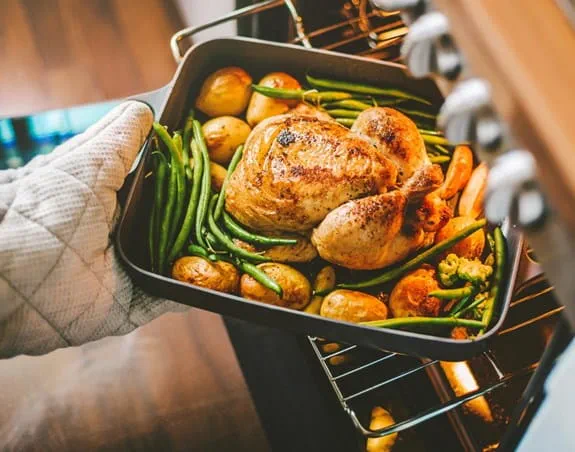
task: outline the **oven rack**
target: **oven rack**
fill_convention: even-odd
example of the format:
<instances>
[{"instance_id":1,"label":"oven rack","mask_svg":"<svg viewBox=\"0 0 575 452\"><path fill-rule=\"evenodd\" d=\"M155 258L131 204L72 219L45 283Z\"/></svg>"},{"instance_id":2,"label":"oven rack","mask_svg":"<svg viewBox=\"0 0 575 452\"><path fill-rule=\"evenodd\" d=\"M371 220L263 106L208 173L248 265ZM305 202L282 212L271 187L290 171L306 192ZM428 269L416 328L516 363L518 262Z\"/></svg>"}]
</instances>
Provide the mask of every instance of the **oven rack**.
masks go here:
<instances>
[{"instance_id":1,"label":"oven rack","mask_svg":"<svg viewBox=\"0 0 575 452\"><path fill-rule=\"evenodd\" d=\"M293 0L266 0L233 11L227 14L204 24L185 28L174 34L170 43L170 47L175 60L179 63L183 59L182 42L198 33L224 23L255 15L282 6L286 7L294 27L293 37L287 41L294 44L300 44L308 48L319 48L347 53L355 53L362 56L396 62L399 58L399 48L403 38L407 33L407 28L402 21L398 12L385 12L376 10L370 6L368 0L352 0L345 2L340 11L341 21L308 32L305 28L303 19Z\"/></svg>"},{"instance_id":2,"label":"oven rack","mask_svg":"<svg viewBox=\"0 0 575 452\"><path fill-rule=\"evenodd\" d=\"M342 366L337 362L333 362L333 358L345 356L352 362L354 353L359 353L362 349L355 345L342 344L313 337L309 337L309 342L343 410L348 414L357 430L366 438L375 438L407 430L441 415L450 413L457 408L521 379L528 379L538 367L539 359L511 372L504 372L497 365L490 352L483 353L482 358L492 366L493 374L498 375L495 380L474 390L458 396L453 395L446 397L437 405L423 410L382 429L372 430L361 422L357 413L350 405L353 400L366 397L386 386L399 383L413 374L433 369L437 374L441 372L440 361L434 360L409 358L414 363L400 373L380 380L373 381L366 387L349 392L342 389L343 383L353 378L357 378L363 373L376 366L382 369L382 364L393 366L394 360L409 359L403 355L381 351L374 351L372 358L356 367L345 366L343 371L338 371ZM516 289L510 308L509 317L513 317L513 310L525 304L536 304L540 298L553 292L553 287L548 285L543 276L539 275L527 281ZM518 322L505 323L495 339L515 333L544 320L557 318L564 306L557 306L552 309L541 311ZM325 344L329 344L330 351L326 353Z\"/></svg>"}]
</instances>

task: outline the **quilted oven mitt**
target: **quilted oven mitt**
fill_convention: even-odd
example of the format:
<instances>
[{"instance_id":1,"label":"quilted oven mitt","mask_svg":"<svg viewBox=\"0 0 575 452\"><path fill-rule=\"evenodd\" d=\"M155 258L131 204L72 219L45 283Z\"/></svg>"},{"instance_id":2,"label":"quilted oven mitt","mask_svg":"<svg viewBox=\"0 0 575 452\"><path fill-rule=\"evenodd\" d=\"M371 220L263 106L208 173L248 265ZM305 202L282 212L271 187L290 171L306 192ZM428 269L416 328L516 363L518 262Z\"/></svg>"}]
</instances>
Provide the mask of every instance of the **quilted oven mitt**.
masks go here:
<instances>
[{"instance_id":1,"label":"quilted oven mitt","mask_svg":"<svg viewBox=\"0 0 575 452\"><path fill-rule=\"evenodd\" d=\"M134 286L115 256L111 240L117 213L117 199L116 195L151 127L154 115L146 105L136 102L128 102L119 106L85 132L55 149L51 154L36 158L20 169L0 171L0 358L22 353L39 354L61 347L80 344L106 336L125 334L165 312L185 309L181 305L149 296Z\"/></svg>"}]
</instances>

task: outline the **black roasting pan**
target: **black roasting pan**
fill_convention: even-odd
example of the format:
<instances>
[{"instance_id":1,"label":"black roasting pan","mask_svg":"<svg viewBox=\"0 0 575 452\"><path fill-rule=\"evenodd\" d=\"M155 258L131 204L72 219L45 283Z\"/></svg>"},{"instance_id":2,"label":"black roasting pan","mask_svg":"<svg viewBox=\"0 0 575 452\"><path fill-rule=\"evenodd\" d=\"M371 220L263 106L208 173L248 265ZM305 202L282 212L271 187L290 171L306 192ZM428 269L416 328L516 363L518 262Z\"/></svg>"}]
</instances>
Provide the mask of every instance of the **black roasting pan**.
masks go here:
<instances>
[{"instance_id":1,"label":"black roasting pan","mask_svg":"<svg viewBox=\"0 0 575 452\"><path fill-rule=\"evenodd\" d=\"M506 282L497 310L497 321L485 335L473 340L458 340L426 334L397 330L372 328L329 319L296 311L264 304L190 285L150 272L147 267L146 234L152 192L145 177L150 167L149 151L146 143L129 189L116 237L117 251L135 283L151 294L173 300L186 305L297 333L310 335L422 357L453 361L464 360L487 349L490 339L501 326L508 309L517 270L522 244L520 233L507 222L502 228L507 239L509 254ZM211 40L195 46L186 53L171 83L155 93L156 119L172 130L181 125L182 119L191 106L202 82L208 74L221 67L235 65L245 68L255 80L271 71L286 71L301 80L307 72L320 74L334 78L383 85L402 87L426 97L439 105L443 99L433 80L416 80L409 77L400 65L331 52L245 38L224 38Z\"/></svg>"}]
</instances>

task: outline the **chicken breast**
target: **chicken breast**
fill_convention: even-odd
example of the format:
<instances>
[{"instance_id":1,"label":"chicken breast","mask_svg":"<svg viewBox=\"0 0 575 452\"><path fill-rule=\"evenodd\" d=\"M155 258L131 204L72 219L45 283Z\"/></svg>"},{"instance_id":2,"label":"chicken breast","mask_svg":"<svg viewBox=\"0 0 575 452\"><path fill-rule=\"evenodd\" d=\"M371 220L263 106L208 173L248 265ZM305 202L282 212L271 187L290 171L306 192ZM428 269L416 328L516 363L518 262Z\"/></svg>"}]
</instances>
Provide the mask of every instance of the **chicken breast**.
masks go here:
<instances>
[{"instance_id":1,"label":"chicken breast","mask_svg":"<svg viewBox=\"0 0 575 452\"><path fill-rule=\"evenodd\" d=\"M388 158L394 162L398 170L398 183L403 183L415 174L422 166L430 164L423 139L420 134L415 123L402 113L391 108L374 107L365 110L358 116L350 131L367 138Z\"/></svg>"},{"instance_id":2,"label":"chicken breast","mask_svg":"<svg viewBox=\"0 0 575 452\"><path fill-rule=\"evenodd\" d=\"M384 192L395 184L397 175L396 165L374 147L368 140L357 135L335 122L304 115L279 115L262 121L252 132L245 143L243 157L230 179L226 194L226 210L244 225L259 231L308 231L321 222L328 213L350 200Z\"/></svg>"}]
</instances>

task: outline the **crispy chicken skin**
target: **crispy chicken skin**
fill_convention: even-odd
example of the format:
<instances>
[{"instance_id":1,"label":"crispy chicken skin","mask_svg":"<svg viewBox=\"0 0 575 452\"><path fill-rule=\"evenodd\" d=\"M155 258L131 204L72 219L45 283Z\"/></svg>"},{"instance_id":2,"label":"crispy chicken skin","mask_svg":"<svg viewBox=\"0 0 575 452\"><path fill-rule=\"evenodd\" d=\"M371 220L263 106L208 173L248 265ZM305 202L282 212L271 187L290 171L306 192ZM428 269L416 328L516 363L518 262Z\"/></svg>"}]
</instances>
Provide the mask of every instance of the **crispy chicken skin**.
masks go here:
<instances>
[{"instance_id":1,"label":"crispy chicken skin","mask_svg":"<svg viewBox=\"0 0 575 452\"><path fill-rule=\"evenodd\" d=\"M287 114L265 119L252 131L245 144L243 157L230 179L226 194L226 210L245 225L258 231L307 231L320 223L329 212L350 200L385 192L396 183L397 169L393 163L364 138L352 133L344 127L332 121L325 121L311 116Z\"/></svg>"},{"instance_id":2,"label":"crispy chicken skin","mask_svg":"<svg viewBox=\"0 0 575 452\"><path fill-rule=\"evenodd\" d=\"M402 188L383 194L371 196L348 202L330 212L312 234L312 243L317 249L320 256L329 262L349 268L362 270L382 268L400 260L419 248L424 242L425 236L424 229L405 224L405 214L408 203L421 198L426 193L439 186L442 181L441 169L435 165L426 165L417 172Z\"/></svg>"},{"instance_id":3,"label":"crispy chicken skin","mask_svg":"<svg viewBox=\"0 0 575 452\"><path fill-rule=\"evenodd\" d=\"M374 107L364 110L358 117L350 130L355 133L368 138L382 153L396 164L398 171L398 182L401 184L411 177L421 167L430 163L427 154L424 142L414 122L400 112L391 108Z\"/></svg>"},{"instance_id":4,"label":"crispy chicken skin","mask_svg":"<svg viewBox=\"0 0 575 452\"><path fill-rule=\"evenodd\" d=\"M429 297L427 293L439 289L439 285L435 277L435 269L429 265L425 265L420 268L404 276L395 286L391 293L389 301L389 307L394 317L425 316L438 316L441 305L440 300L434 297Z\"/></svg>"}]
</instances>

